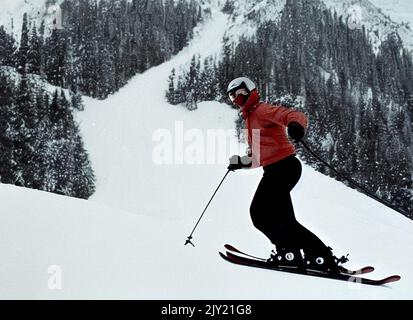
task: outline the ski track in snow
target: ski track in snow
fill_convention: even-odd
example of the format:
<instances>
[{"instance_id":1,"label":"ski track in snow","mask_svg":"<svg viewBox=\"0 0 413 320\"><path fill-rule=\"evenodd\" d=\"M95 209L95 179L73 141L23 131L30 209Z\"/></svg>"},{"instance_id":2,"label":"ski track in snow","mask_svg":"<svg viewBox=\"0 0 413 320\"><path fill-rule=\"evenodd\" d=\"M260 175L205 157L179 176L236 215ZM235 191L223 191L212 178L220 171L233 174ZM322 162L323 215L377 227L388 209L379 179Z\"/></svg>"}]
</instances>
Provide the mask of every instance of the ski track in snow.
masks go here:
<instances>
[{"instance_id":1,"label":"ski track in snow","mask_svg":"<svg viewBox=\"0 0 413 320\"><path fill-rule=\"evenodd\" d=\"M164 93L167 87L167 78L171 69L189 61L194 53L208 54L217 52L226 23L226 16L214 11L213 19L204 26L190 45L170 61L133 78L125 87L104 101L86 99L86 111L78 114L82 130L97 176L97 192L89 202L12 186L0 185L0 193L3 200L0 223L2 262L0 266L0 298L47 299L120 299L404 299L413 298L412 258L409 254L413 236L412 221L304 165L302 180L292 192L297 218L333 247L336 254L350 253L348 268L371 264L377 268L369 277L374 278L396 273L402 276L402 281L385 287L372 287L232 265L222 260L217 253L225 242L250 252L266 258L271 247L267 240L253 228L248 211L250 202L261 175L262 169L230 174L211 204L194 236L195 248L182 245L225 171L225 165L155 165L152 160L152 133L159 128L174 128L175 120L182 120L185 128L233 128L236 112L227 106L214 102L202 103L197 111L187 112L183 106L171 106L165 102ZM59 265L62 271L62 290L48 290L49 265Z\"/></svg>"},{"instance_id":2,"label":"ski track in snow","mask_svg":"<svg viewBox=\"0 0 413 320\"><path fill-rule=\"evenodd\" d=\"M175 166L160 166L153 163L152 156L152 150L156 142L151 141L155 131L159 129L168 129L174 135L175 121L183 121L184 130L195 128L199 128L203 130L217 128L233 128L236 112L230 108L213 102L202 103L198 112L203 119L201 123L194 121L194 114L190 113L182 106L171 106L165 100L165 92L168 86L167 81L171 69L185 63L189 62L193 55L198 53L205 57L210 54L215 54L220 47L227 16L217 12L217 17L206 25L203 29L196 32L203 36L197 38L187 47L170 61L153 68L142 74L135 77L117 93L102 101L87 99L87 110L80 114L86 144L90 151L91 157L98 179L98 189L92 200L106 203L113 206L141 211L142 198L149 199L155 194L166 198L170 202L178 202L170 191L182 188L182 196L187 185L179 184L182 171L188 171L187 167L181 165ZM165 207L157 202L149 211L154 211L159 214L177 214L169 209L169 204ZM192 170L194 178L201 167L196 165ZM157 180L162 176L159 172L170 174L167 179ZM187 209L187 204L180 202L179 211ZM112 188L120 184L125 188ZM228 154L224 160L228 160Z\"/></svg>"}]
</instances>

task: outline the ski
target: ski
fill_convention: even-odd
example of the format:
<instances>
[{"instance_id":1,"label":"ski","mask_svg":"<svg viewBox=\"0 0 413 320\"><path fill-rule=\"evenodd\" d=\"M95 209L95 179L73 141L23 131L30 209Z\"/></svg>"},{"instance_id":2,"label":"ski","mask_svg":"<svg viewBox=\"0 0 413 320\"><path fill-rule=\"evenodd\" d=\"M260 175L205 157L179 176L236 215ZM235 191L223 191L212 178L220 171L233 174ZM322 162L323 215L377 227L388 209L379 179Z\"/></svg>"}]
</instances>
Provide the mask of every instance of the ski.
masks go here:
<instances>
[{"instance_id":1,"label":"ski","mask_svg":"<svg viewBox=\"0 0 413 320\"><path fill-rule=\"evenodd\" d=\"M371 266L367 266L357 270L351 270L347 269L344 267L340 266L340 271L342 274L351 275L357 275L369 273L373 272L375 269ZM226 250L236 253L244 255L244 256L248 257L265 262L268 260L263 258L262 258L252 255L246 253L240 250L229 244L225 244L224 246Z\"/></svg>"},{"instance_id":2,"label":"ski","mask_svg":"<svg viewBox=\"0 0 413 320\"><path fill-rule=\"evenodd\" d=\"M232 254L228 252L226 256L223 252L219 252L220 256L225 260L232 263L246 266L259 268L291 273L319 277L351 282L377 286L382 285L400 280L402 278L398 275L393 275L382 279L376 280L359 277L343 274L333 275L319 271L313 270L307 270L303 271L292 267L276 267L265 261L257 260L239 256Z\"/></svg>"},{"instance_id":3,"label":"ski","mask_svg":"<svg viewBox=\"0 0 413 320\"><path fill-rule=\"evenodd\" d=\"M229 244L225 244L224 246L226 250L240 254L257 260L266 261L267 259L262 258L252 255L246 253L240 250Z\"/></svg>"}]
</instances>

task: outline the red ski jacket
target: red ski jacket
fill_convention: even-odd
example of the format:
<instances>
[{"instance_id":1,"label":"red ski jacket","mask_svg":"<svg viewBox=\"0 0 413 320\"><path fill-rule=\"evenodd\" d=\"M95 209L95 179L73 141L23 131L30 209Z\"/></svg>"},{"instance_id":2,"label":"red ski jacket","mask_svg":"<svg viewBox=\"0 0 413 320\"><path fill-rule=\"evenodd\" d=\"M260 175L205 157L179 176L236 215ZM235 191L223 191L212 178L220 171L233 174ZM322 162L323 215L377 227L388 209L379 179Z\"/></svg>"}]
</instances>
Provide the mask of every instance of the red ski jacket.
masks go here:
<instances>
[{"instance_id":1,"label":"red ski jacket","mask_svg":"<svg viewBox=\"0 0 413 320\"><path fill-rule=\"evenodd\" d=\"M296 111L277 105L271 105L260 101L259 93L255 90L251 92L249 99L242 108L242 115L246 123L248 134L248 142L250 149L250 156L252 156L252 167L266 166L279 161L291 155L295 154L295 148L288 138L286 128L290 122L296 122L300 124L306 129L308 126L308 118L301 112Z\"/></svg>"}]
</instances>

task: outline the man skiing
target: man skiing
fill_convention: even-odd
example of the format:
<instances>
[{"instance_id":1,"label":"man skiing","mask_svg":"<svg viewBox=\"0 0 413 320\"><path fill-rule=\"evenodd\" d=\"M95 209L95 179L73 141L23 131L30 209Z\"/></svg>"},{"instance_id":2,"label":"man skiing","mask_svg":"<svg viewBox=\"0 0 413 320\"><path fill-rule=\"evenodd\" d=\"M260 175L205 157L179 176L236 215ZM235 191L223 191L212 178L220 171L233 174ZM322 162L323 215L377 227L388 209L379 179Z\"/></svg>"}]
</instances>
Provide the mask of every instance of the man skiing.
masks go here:
<instances>
[{"instance_id":1,"label":"man skiing","mask_svg":"<svg viewBox=\"0 0 413 320\"><path fill-rule=\"evenodd\" d=\"M304 136L308 123L307 117L303 113L280 106L268 104L260 101L260 97L255 85L251 80L245 77L235 78L228 86L227 92L232 102L241 109L243 119L245 120L248 133L248 155L241 157L237 155L230 158L228 169L233 171L246 168L263 167L264 173L257 189L250 207L251 218L255 227L262 232L276 247L276 252L272 253L268 261L276 265L296 267L300 269L307 269L318 270L330 273L339 273L339 263L347 262L345 257L338 259L331 253L331 248L326 246L319 238L296 220L291 199L290 192L300 179L302 169L301 162L295 157L295 148L288 138L288 136L295 142L299 142Z\"/></svg>"}]
</instances>

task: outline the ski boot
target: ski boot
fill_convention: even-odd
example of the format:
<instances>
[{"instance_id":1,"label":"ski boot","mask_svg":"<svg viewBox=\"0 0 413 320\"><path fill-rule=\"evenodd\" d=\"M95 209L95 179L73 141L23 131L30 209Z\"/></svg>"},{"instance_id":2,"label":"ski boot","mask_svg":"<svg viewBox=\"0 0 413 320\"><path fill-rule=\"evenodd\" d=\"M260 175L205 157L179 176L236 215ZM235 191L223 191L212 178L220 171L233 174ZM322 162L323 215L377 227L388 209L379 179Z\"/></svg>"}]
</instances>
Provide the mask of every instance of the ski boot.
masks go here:
<instances>
[{"instance_id":1,"label":"ski boot","mask_svg":"<svg viewBox=\"0 0 413 320\"><path fill-rule=\"evenodd\" d=\"M300 249L296 249L290 248L291 249L283 248L279 248L276 253L273 249L270 258L266 261L278 267L289 267L301 270L305 270L305 263L301 254Z\"/></svg>"},{"instance_id":2,"label":"ski boot","mask_svg":"<svg viewBox=\"0 0 413 320\"><path fill-rule=\"evenodd\" d=\"M347 257L343 256L340 258L335 257L332 253L332 248L328 247L328 251L325 251L324 254L315 254L311 252L304 252L305 258L306 270L312 270L319 271L331 274L336 275L340 273L340 265L348 261Z\"/></svg>"}]
</instances>

